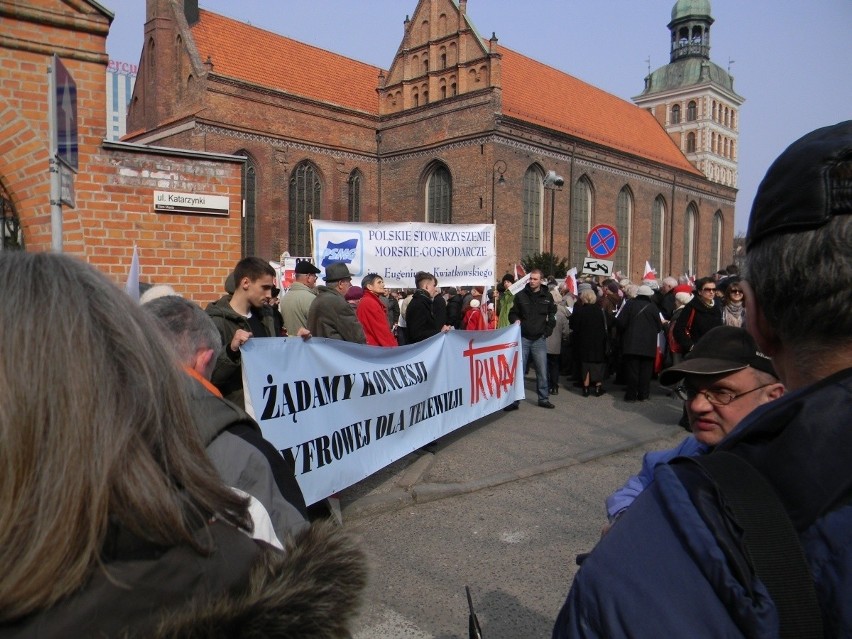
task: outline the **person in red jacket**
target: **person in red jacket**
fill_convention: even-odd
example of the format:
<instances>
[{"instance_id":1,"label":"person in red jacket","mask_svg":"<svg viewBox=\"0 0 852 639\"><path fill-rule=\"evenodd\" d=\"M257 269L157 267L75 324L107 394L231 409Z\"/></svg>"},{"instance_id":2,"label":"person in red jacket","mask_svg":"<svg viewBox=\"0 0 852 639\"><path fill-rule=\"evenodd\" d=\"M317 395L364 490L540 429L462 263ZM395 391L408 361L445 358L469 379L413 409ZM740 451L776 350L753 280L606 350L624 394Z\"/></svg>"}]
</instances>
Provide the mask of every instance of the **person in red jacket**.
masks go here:
<instances>
[{"instance_id":1,"label":"person in red jacket","mask_svg":"<svg viewBox=\"0 0 852 639\"><path fill-rule=\"evenodd\" d=\"M480 305L481 304L479 299L472 299L464 318L464 330L486 330L487 327L485 321Z\"/></svg>"},{"instance_id":2,"label":"person in red jacket","mask_svg":"<svg viewBox=\"0 0 852 639\"><path fill-rule=\"evenodd\" d=\"M388 323L387 310L380 298L385 292L384 280L377 273L368 273L362 281L363 296L357 308L356 313L358 319L363 326L367 345L394 347L398 344L391 331Z\"/></svg>"}]
</instances>

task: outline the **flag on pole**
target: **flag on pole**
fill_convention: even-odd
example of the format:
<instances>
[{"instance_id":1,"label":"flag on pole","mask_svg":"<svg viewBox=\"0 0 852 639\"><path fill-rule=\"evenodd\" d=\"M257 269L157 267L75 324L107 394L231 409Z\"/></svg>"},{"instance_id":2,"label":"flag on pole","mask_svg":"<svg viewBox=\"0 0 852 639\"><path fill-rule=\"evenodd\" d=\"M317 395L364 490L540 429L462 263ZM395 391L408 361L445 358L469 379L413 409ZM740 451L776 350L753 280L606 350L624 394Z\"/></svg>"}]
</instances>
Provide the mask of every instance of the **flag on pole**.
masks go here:
<instances>
[{"instance_id":1,"label":"flag on pole","mask_svg":"<svg viewBox=\"0 0 852 639\"><path fill-rule=\"evenodd\" d=\"M656 274L655 270L651 267L650 263L646 259L645 266L645 272L642 279L651 280L656 280Z\"/></svg>"},{"instance_id":2,"label":"flag on pole","mask_svg":"<svg viewBox=\"0 0 852 639\"><path fill-rule=\"evenodd\" d=\"M573 296L577 297L577 281L576 279L577 271L576 267L572 267L568 272L565 280L565 284L566 288Z\"/></svg>"},{"instance_id":3,"label":"flag on pole","mask_svg":"<svg viewBox=\"0 0 852 639\"><path fill-rule=\"evenodd\" d=\"M134 245L132 260L129 271L125 287L125 291L134 301L138 303L140 298L139 281L139 270L140 272L138 249L136 245Z\"/></svg>"},{"instance_id":4,"label":"flag on pole","mask_svg":"<svg viewBox=\"0 0 852 639\"><path fill-rule=\"evenodd\" d=\"M516 281L522 278L527 274L524 268L521 264L515 263L514 266L514 276Z\"/></svg>"}]
</instances>

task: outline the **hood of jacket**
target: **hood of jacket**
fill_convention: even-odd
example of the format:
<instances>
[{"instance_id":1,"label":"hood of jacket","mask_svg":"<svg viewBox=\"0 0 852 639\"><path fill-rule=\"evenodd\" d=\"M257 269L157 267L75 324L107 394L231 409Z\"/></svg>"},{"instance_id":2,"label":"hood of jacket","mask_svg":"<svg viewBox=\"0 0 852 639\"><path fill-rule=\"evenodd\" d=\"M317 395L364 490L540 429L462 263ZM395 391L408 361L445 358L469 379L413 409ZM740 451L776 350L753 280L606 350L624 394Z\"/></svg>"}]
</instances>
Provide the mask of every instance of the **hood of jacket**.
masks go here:
<instances>
[{"instance_id":1,"label":"hood of jacket","mask_svg":"<svg viewBox=\"0 0 852 639\"><path fill-rule=\"evenodd\" d=\"M190 400L190 409L205 448L224 430L228 427L241 422L260 433L259 428L254 420L243 410L233 403L215 395L206 389L201 383L187 375L186 383Z\"/></svg>"},{"instance_id":2,"label":"hood of jacket","mask_svg":"<svg viewBox=\"0 0 852 639\"><path fill-rule=\"evenodd\" d=\"M286 542L284 554L270 548L264 551L252 569L247 590L238 594L223 594L217 597L193 600L163 618L156 633L152 636L156 639L291 637L326 639L350 638L349 628L359 609L368 571L364 552L351 534L344 532L334 521L315 522L302 533Z\"/></svg>"}]
</instances>

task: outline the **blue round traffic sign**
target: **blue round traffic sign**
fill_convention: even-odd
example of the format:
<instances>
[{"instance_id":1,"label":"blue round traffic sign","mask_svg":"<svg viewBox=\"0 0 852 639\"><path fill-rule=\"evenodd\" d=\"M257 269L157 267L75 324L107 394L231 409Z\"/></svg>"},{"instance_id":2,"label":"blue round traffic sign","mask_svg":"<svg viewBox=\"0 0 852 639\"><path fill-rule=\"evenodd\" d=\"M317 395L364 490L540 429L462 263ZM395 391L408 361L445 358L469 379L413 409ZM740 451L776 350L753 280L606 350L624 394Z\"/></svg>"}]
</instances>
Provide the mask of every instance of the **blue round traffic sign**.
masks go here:
<instances>
[{"instance_id":1,"label":"blue round traffic sign","mask_svg":"<svg viewBox=\"0 0 852 639\"><path fill-rule=\"evenodd\" d=\"M600 259L605 259L611 257L617 250L619 243L617 231L612 226L604 224L600 224L591 229L587 237L587 247L590 256Z\"/></svg>"}]
</instances>

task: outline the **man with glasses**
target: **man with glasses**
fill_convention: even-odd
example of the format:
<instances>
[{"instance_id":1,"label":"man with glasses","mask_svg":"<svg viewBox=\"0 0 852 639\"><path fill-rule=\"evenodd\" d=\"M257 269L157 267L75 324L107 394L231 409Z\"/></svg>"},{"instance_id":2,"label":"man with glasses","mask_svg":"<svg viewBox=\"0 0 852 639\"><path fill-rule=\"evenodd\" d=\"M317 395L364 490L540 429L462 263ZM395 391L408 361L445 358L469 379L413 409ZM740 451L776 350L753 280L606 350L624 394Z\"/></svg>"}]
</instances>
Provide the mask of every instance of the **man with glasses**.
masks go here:
<instances>
[{"instance_id":1,"label":"man with glasses","mask_svg":"<svg viewBox=\"0 0 852 639\"><path fill-rule=\"evenodd\" d=\"M852 637L852 427L852 145L852 120L810 132L789 146L770 167L757 191L747 226L744 281L749 330L761 352L770 357L787 390L784 396L753 411L698 464L686 457L655 468L654 479L584 561L557 621L553 637L689 637L695 639L726 637ZM702 391L719 400L732 396L730 406L760 391L692 386L687 396ZM737 473L718 472L718 463Z\"/></svg>"},{"instance_id":2,"label":"man with glasses","mask_svg":"<svg viewBox=\"0 0 852 639\"><path fill-rule=\"evenodd\" d=\"M296 264L295 273L292 284L281 300L279 306L288 336L296 336L300 334L300 330L307 331L307 320L309 309L317 294L316 290L318 275L321 271L309 261L301 260Z\"/></svg>"},{"instance_id":3,"label":"man with glasses","mask_svg":"<svg viewBox=\"0 0 852 639\"><path fill-rule=\"evenodd\" d=\"M611 525L653 479L655 466L667 463L676 457L704 454L710 451L748 415L759 406L780 397L784 391L770 360L759 351L753 338L742 328L723 326L712 329L681 363L661 372L660 383L665 386L677 385L674 389L676 395L683 400L692 434L678 446L670 450L650 452L644 456L641 473L632 477L606 500L607 514Z\"/></svg>"},{"instance_id":4,"label":"man with glasses","mask_svg":"<svg viewBox=\"0 0 852 639\"><path fill-rule=\"evenodd\" d=\"M674 326L674 336L684 353L688 353L703 336L713 328L722 325L721 308L716 299L716 290L717 286L714 278L706 277L696 281L696 294L691 302L683 309Z\"/></svg>"}]
</instances>

